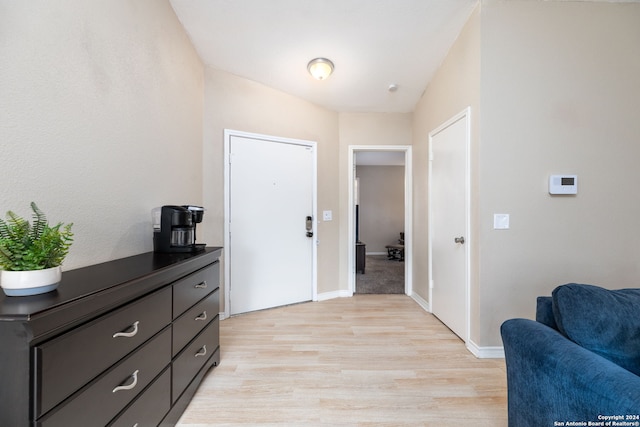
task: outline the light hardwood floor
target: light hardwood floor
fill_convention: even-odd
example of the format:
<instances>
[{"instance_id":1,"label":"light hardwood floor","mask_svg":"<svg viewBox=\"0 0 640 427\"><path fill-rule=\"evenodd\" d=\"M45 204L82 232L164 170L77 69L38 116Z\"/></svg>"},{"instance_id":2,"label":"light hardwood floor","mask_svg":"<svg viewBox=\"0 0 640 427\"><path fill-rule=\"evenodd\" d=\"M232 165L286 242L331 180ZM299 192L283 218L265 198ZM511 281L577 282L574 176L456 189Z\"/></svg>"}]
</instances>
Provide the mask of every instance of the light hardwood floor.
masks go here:
<instances>
[{"instance_id":1,"label":"light hardwood floor","mask_svg":"<svg viewBox=\"0 0 640 427\"><path fill-rule=\"evenodd\" d=\"M266 426L270 425L289 426L506 426L506 371L503 359L478 359L466 350L463 342L434 317L405 295L357 295L353 297L288 306L234 317L221 321L221 364L208 374L177 425L183 427L206 426Z\"/></svg>"}]
</instances>

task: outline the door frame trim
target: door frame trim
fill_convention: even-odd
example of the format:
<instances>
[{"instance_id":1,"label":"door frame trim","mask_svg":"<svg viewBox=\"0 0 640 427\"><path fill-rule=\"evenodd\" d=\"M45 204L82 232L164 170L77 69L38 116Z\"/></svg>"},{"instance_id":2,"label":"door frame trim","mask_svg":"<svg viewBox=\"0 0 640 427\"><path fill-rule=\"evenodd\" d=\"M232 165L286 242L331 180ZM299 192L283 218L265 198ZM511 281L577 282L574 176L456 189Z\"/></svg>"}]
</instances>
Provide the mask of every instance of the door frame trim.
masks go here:
<instances>
[{"instance_id":1,"label":"door frame trim","mask_svg":"<svg viewBox=\"0 0 640 427\"><path fill-rule=\"evenodd\" d=\"M405 170L404 174L405 178L404 193L405 207L404 222L405 244L405 294L411 296L413 292L412 271L413 255L412 250L413 198L412 146L408 145L348 145L348 211L347 220L348 226L347 251L348 261L347 265L348 279L347 281L349 296L355 294L356 276L355 253L355 221L354 208L355 197L354 193L355 169L355 153L359 151L389 151L404 152L405 158Z\"/></svg>"},{"instance_id":2,"label":"door frame trim","mask_svg":"<svg viewBox=\"0 0 640 427\"><path fill-rule=\"evenodd\" d=\"M224 244L225 251L224 264L224 318L230 317L230 290L231 286L230 267L231 263L230 254L230 200L231 196L230 189L230 143L233 136L265 140L272 142L299 145L310 147L313 155L312 186L312 212L313 218L312 225L314 236L312 247L312 301L317 301L317 247L318 243L317 222L317 143L313 141L289 138L255 133L241 131L230 129L224 129Z\"/></svg>"},{"instance_id":3,"label":"door frame trim","mask_svg":"<svg viewBox=\"0 0 640 427\"><path fill-rule=\"evenodd\" d=\"M438 134L452 125L462 119L466 120L465 153L466 151L465 168L465 227L464 234L466 242L465 247L465 327L463 341L468 345L470 338L470 277L471 255L471 246L473 239L470 220L471 220L471 165L470 161L471 157L471 107L469 106L459 113L444 122L429 133L429 156L428 179L428 253L429 287L429 297L428 308L429 312L433 313L433 263L432 256L433 252L432 243L433 214L432 191L432 170L433 148L433 138Z\"/></svg>"}]
</instances>

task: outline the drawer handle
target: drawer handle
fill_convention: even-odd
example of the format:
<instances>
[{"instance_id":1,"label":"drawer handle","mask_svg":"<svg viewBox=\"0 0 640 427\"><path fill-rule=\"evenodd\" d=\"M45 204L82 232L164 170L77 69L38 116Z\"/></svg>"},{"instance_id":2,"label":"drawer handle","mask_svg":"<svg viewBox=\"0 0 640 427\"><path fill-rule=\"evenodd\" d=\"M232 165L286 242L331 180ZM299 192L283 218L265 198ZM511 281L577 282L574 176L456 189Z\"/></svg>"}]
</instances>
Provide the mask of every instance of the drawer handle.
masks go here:
<instances>
[{"instance_id":1,"label":"drawer handle","mask_svg":"<svg viewBox=\"0 0 640 427\"><path fill-rule=\"evenodd\" d=\"M206 280L202 282L203 283L197 284L195 286L195 288L207 288L207 284Z\"/></svg>"},{"instance_id":2,"label":"drawer handle","mask_svg":"<svg viewBox=\"0 0 640 427\"><path fill-rule=\"evenodd\" d=\"M138 374L139 370L136 370L132 375L133 380L131 384L118 386L114 388L112 392L115 393L119 391L126 390L130 390L136 387L138 380Z\"/></svg>"},{"instance_id":3,"label":"drawer handle","mask_svg":"<svg viewBox=\"0 0 640 427\"><path fill-rule=\"evenodd\" d=\"M195 318L196 321L203 321L207 319L207 315L206 311L202 311L204 312L202 313L196 317Z\"/></svg>"},{"instance_id":4,"label":"drawer handle","mask_svg":"<svg viewBox=\"0 0 640 427\"><path fill-rule=\"evenodd\" d=\"M122 337L131 337L135 336L138 332L138 327L139 321L135 321L129 328L126 329L133 329L129 332L118 332L113 335L113 338Z\"/></svg>"},{"instance_id":5,"label":"drawer handle","mask_svg":"<svg viewBox=\"0 0 640 427\"><path fill-rule=\"evenodd\" d=\"M202 345L204 346L195 354L195 357L201 357L206 355L207 353L206 345Z\"/></svg>"}]
</instances>

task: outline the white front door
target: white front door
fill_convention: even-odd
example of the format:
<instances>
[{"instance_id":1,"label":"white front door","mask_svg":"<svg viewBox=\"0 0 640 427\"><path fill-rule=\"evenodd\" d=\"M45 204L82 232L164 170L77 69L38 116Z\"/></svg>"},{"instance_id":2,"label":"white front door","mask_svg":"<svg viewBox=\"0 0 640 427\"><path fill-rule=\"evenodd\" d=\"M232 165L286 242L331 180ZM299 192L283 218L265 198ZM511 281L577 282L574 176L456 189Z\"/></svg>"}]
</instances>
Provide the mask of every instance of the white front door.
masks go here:
<instances>
[{"instance_id":1,"label":"white front door","mask_svg":"<svg viewBox=\"0 0 640 427\"><path fill-rule=\"evenodd\" d=\"M468 121L468 112L454 118L430 134L430 191L429 195L430 211L431 273L431 301L432 312L446 325L463 340L467 341L468 295L468 230L467 181Z\"/></svg>"},{"instance_id":2,"label":"white front door","mask_svg":"<svg viewBox=\"0 0 640 427\"><path fill-rule=\"evenodd\" d=\"M313 265L315 236L314 199L315 173L315 146L307 143L259 136L245 136L232 134L228 136L229 166L228 178L229 182L228 223L229 302L231 315L312 300L314 277ZM308 224L307 217L312 217Z\"/></svg>"}]
</instances>

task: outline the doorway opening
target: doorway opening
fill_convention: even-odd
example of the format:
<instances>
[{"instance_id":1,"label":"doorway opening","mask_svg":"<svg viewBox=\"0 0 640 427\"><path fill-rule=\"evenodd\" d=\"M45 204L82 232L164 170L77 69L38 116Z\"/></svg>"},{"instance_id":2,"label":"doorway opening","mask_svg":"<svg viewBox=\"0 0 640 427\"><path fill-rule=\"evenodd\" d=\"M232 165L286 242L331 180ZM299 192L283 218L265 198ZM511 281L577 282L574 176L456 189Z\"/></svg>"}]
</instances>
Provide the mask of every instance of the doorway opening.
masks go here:
<instances>
[{"instance_id":1,"label":"doorway opening","mask_svg":"<svg viewBox=\"0 0 640 427\"><path fill-rule=\"evenodd\" d=\"M412 256L411 251L412 199L411 146L349 146L349 173L348 252L348 281L350 293L401 293L412 295Z\"/></svg>"}]
</instances>

